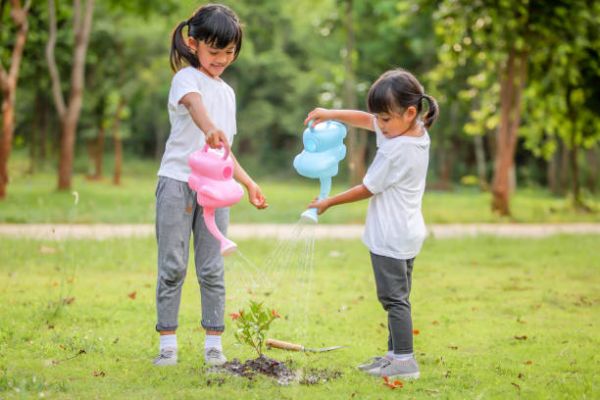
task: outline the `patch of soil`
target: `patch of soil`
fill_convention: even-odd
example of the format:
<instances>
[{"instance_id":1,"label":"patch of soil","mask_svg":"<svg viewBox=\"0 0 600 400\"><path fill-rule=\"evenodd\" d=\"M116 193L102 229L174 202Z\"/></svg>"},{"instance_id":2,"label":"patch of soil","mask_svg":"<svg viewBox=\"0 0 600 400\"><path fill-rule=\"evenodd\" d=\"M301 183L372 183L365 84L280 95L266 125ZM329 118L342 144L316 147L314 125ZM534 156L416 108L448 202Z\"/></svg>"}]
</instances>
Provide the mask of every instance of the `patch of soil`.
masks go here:
<instances>
[{"instance_id":1,"label":"patch of soil","mask_svg":"<svg viewBox=\"0 0 600 400\"><path fill-rule=\"evenodd\" d=\"M289 384L296 379L295 373L287 367L285 363L270 358L263 355L255 359L247 360L246 362L242 363L237 359L227 362L222 367L211 368L210 372L219 372L223 371L250 379L253 379L257 373L265 375L276 379L279 384L285 385Z\"/></svg>"},{"instance_id":2,"label":"patch of soil","mask_svg":"<svg viewBox=\"0 0 600 400\"><path fill-rule=\"evenodd\" d=\"M288 385L294 382L298 382L303 385L313 385L326 382L341 377L341 371L331 370L321 370L313 368L309 368L302 371L295 371L289 367L286 363L261 355L260 357L241 363L238 359L234 359L226 363L223 366L210 368L208 372L226 372L252 380L257 374L261 374L276 379L279 384L284 385Z\"/></svg>"}]
</instances>

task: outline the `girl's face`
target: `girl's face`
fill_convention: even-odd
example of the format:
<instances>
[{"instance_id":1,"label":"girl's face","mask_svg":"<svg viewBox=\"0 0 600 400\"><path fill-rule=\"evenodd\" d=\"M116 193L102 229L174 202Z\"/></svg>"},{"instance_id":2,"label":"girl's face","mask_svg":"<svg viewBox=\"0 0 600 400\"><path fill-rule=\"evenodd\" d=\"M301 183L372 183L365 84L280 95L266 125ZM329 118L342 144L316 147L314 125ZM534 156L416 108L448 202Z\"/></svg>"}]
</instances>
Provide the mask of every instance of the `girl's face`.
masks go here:
<instances>
[{"instance_id":1,"label":"girl's face","mask_svg":"<svg viewBox=\"0 0 600 400\"><path fill-rule=\"evenodd\" d=\"M402 114L393 112L391 113L384 112L375 114L377 124L386 138L391 138L406 134L412 131L416 115L416 108L410 105Z\"/></svg>"},{"instance_id":2,"label":"girl's face","mask_svg":"<svg viewBox=\"0 0 600 400\"><path fill-rule=\"evenodd\" d=\"M200 65L200 69L205 73L213 78L218 78L234 60L236 47L234 43L231 43L224 48L220 49L207 44L203 41L199 42L192 38L189 38L188 44L197 54Z\"/></svg>"}]
</instances>

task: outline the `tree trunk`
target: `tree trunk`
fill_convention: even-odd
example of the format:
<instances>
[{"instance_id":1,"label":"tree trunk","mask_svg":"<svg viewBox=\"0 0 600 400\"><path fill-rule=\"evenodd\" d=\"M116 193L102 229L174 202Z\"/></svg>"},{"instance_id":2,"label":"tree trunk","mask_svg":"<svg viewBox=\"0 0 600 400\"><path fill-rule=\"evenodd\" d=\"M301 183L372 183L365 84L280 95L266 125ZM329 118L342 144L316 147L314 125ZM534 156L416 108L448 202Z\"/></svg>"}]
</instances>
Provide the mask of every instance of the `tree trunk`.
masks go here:
<instances>
[{"instance_id":1,"label":"tree trunk","mask_svg":"<svg viewBox=\"0 0 600 400\"><path fill-rule=\"evenodd\" d=\"M94 164L94 171L91 178L95 180L100 180L103 176L103 159L105 140L105 128L104 124L101 120L98 129L98 136L93 140L91 144L91 148L89 152Z\"/></svg>"},{"instance_id":2,"label":"tree trunk","mask_svg":"<svg viewBox=\"0 0 600 400\"><path fill-rule=\"evenodd\" d=\"M31 1L27 0L23 8L18 0L11 0L11 10L10 15L17 29L15 41L11 56L11 62L8 72L0 62L0 85L2 96L2 137L0 141L0 200L5 199L9 180L8 167L8 162L12 148L12 141L14 133L14 114L17 85L21 62L27 37L28 27L27 17Z\"/></svg>"},{"instance_id":3,"label":"tree trunk","mask_svg":"<svg viewBox=\"0 0 600 400\"><path fill-rule=\"evenodd\" d=\"M344 60L345 78L343 89L343 99L344 107L348 109L356 109L357 105L354 65L353 61L355 40L354 35L353 12L353 0L344 0L344 24L346 31L346 45L345 49L346 53ZM355 127L348 127L348 163L350 184L355 185L360 183L365 175L366 151L367 137Z\"/></svg>"},{"instance_id":4,"label":"tree trunk","mask_svg":"<svg viewBox=\"0 0 600 400\"><path fill-rule=\"evenodd\" d=\"M556 150L548 162L547 167L547 178L548 186L551 192L555 195L560 195L559 165L560 165L561 154L560 143L560 139L558 139L558 145Z\"/></svg>"},{"instance_id":5,"label":"tree trunk","mask_svg":"<svg viewBox=\"0 0 600 400\"><path fill-rule=\"evenodd\" d=\"M560 169L559 174L560 190L559 192L561 196L565 196L566 190L569 186L569 182L570 176L569 177L570 169L569 167L570 163L570 153L566 144L563 140L560 140L560 147L561 151L560 162Z\"/></svg>"},{"instance_id":6,"label":"tree trunk","mask_svg":"<svg viewBox=\"0 0 600 400\"><path fill-rule=\"evenodd\" d=\"M71 184L77 126L82 105L83 98L85 71L85 60L91 27L94 5L94 0L86 0L85 9L82 14L80 0L74 0L73 11L73 29L75 37L75 42L70 82L71 86L68 102L65 104L62 94L60 79L54 55L54 49L56 41L56 21L54 0L48 0L50 26L49 39L46 52L52 83L54 100L61 123L60 153L58 175L58 190L70 190Z\"/></svg>"},{"instance_id":7,"label":"tree trunk","mask_svg":"<svg viewBox=\"0 0 600 400\"><path fill-rule=\"evenodd\" d=\"M599 170L598 153L597 155L598 147L593 147L586 152L587 164L589 166L588 170L586 186L591 193L595 194L597 189L598 179L598 168Z\"/></svg>"},{"instance_id":8,"label":"tree trunk","mask_svg":"<svg viewBox=\"0 0 600 400\"><path fill-rule=\"evenodd\" d=\"M14 129L14 94L15 88L8 84L2 92L3 97L2 102L2 140L0 144L0 199L4 199L6 196L6 191L9 180L8 169L8 162L12 147L12 141Z\"/></svg>"},{"instance_id":9,"label":"tree trunk","mask_svg":"<svg viewBox=\"0 0 600 400\"><path fill-rule=\"evenodd\" d=\"M570 138L570 161L571 181L571 185L573 200L573 205L576 210L581 211L588 212L592 210L584 203L581 194L579 176L578 154L579 146L576 139L577 133L578 133L577 126L578 113L576 107L574 107L571 101L572 88L569 86L566 94L568 115L571 123Z\"/></svg>"},{"instance_id":10,"label":"tree trunk","mask_svg":"<svg viewBox=\"0 0 600 400\"><path fill-rule=\"evenodd\" d=\"M118 104L114 119L112 132L113 136L114 144L114 153L115 161L113 179L113 183L120 186L121 180L123 157L122 146L122 141L120 133L120 129L121 117L126 104L125 99L121 97Z\"/></svg>"},{"instance_id":11,"label":"tree trunk","mask_svg":"<svg viewBox=\"0 0 600 400\"><path fill-rule=\"evenodd\" d=\"M510 49L507 61L500 78L500 101L501 115L499 127L497 133L494 175L492 186L492 210L502 216L510 216L510 189L511 185L510 178L511 169L514 165L514 158L516 149L518 129L520 122L521 96L526 77L527 53Z\"/></svg>"},{"instance_id":12,"label":"tree trunk","mask_svg":"<svg viewBox=\"0 0 600 400\"><path fill-rule=\"evenodd\" d=\"M489 190L489 184L487 178L486 165L486 161L484 144L483 135L474 135L474 145L475 153L477 168L479 187L481 191L486 192Z\"/></svg>"}]
</instances>

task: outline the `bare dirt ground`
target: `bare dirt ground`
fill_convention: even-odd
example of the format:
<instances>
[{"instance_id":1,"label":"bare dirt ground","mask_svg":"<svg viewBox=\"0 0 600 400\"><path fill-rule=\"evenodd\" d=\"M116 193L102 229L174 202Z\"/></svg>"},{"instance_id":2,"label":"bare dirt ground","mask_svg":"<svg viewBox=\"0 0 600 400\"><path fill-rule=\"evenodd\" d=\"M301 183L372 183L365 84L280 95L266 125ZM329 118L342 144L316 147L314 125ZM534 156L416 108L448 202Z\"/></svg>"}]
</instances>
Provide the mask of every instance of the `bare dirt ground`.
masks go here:
<instances>
[{"instance_id":1,"label":"bare dirt ground","mask_svg":"<svg viewBox=\"0 0 600 400\"><path fill-rule=\"evenodd\" d=\"M97 224L88 225L70 224L0 224L0 237L16 237L49 240L78 239L94 239L99 240L123 237L146 237L155 235L154 225L149 224L127 225ZM428 231L430 236L438 238L448 238L487 235L506 237L524 237L535 238L558 234L593 234L600 235L600 223L563 223L561 224L452 224L428 225ZM360 238L364 229L362 225L308 225L304 226L297 224L231 224L227 234L234 239L266 238L289 239L294 238L302 232L311 231L318 238L349 239Z\"/></svg>"}]
</instances>

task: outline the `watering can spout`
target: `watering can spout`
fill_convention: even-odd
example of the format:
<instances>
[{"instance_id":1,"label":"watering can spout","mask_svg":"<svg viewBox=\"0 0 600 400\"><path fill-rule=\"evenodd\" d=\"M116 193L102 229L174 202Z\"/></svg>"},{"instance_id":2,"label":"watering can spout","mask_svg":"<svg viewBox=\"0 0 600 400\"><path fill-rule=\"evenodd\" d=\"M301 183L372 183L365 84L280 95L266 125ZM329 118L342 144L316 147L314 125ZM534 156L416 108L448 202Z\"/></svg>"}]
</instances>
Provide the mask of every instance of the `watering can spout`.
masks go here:
<instances>
[{"instance_id":1,"label":"watering can spout","mask_svg":"<svg viewBox=\"0 0 600 400\"><path fill-rule=\"evenodd\" d=\"M307 223L314 224L318 223L318 219L317 210L314 208L310 208L312 209L308 209L301 214L301 219L302 221Z\"/></svg>"},{"instance_id":2,"label":"watering can spout","mask_svg":"<svg viewBox=\"0 0 600 400\"><path fill-rule=\"evenodd\" d=\"M225 237L223 241L221 241L220 251L223 256L227 256L232 254L236 252L237 250L237 244L230 240L226 238Z\"/></svg>"}]
</instances>

